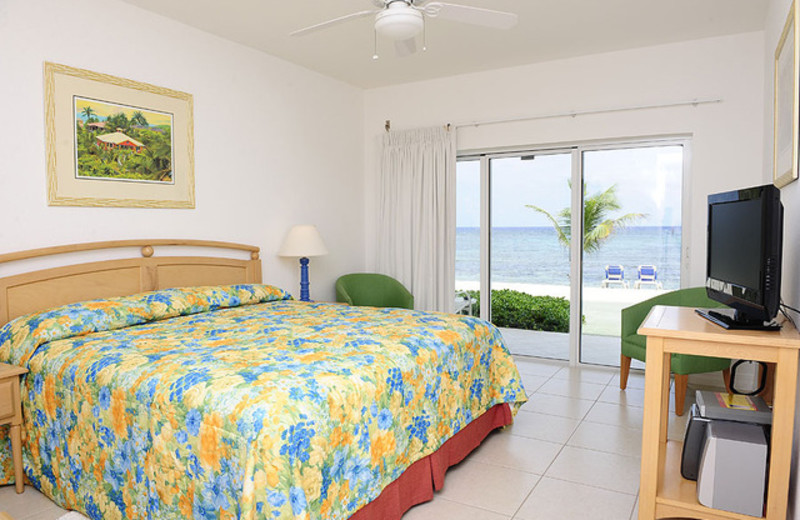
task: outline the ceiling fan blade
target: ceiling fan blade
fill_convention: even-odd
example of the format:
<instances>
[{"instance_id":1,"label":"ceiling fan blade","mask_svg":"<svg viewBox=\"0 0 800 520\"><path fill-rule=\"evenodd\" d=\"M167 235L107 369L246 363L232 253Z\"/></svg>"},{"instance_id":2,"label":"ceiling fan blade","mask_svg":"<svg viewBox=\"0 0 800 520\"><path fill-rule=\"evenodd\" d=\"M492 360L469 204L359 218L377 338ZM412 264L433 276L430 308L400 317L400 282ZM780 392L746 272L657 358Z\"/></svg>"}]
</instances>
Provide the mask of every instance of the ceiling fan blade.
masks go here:
<instances>
[{"instance_id":1,"label":"ceiling fan blade","mask_svg":"<svg viewBox=\"0 0 800 520\"><path fill-rule=\"evenodd\" d=\"M427 15L459 22L499 29L509 29L517 24L518 18L517 14L462 5L438 2L430 2L422 9Z\"/></svg>"},{"instance_id":2,"label":"ceiling fan blade","mask_svg":"<svg viewBox=\"0 0 800 520\"><path fill-rule=\"evenodd\" d=\"M369 10L350 14L301 29L290 33L290 36L301 36L351 20L377 14L380 10Z\"/></svg>"},{"instance_id":3,"label":"ceiling fan blade","mask_svg":"<svg viewBox=\"0 0 800 520\"><path fill-rule=\"evenodd\" d=\"M415 53L417 49L416 45L416 41L414 37L404 40L399 40L395 41L395 49L397 57L405 57Z\"/></svg>"}]
</instances>

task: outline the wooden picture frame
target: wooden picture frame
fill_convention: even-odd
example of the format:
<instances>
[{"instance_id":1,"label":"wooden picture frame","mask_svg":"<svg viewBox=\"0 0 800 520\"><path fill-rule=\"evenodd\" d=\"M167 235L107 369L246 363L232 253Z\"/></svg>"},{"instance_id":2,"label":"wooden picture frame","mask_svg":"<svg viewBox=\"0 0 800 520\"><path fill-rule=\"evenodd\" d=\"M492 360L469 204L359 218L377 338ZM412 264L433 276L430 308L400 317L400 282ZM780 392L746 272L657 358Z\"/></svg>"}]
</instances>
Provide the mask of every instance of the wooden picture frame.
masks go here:
<instances>
[{"instance_id":1,"label":"wooden picture frame","mask_svg":"<svg viewBox=\"0 0 800 520\"><path fill-rule=\"evenodd\" d=\"M791 6L775 52L774 71L774 137L773 160L773 183L781 188L798 179L798 125L800 121L798 102L800 98L800 85L798 61L800 54L800 41L797 4L795 0Z\"/></svg>"},{"instance_id":2,"label":"wooden picture frame","mask_svg":"<svg viewBox=\"0 0 800 520\"><path fill-rule=\"evenodd\" d=\"M105 74L54 63L44 62L48 195L48 205L59 206L138 207L143 208L195 208L193 121L193 99L191 94Z\"/></svg>"}]
</instances>

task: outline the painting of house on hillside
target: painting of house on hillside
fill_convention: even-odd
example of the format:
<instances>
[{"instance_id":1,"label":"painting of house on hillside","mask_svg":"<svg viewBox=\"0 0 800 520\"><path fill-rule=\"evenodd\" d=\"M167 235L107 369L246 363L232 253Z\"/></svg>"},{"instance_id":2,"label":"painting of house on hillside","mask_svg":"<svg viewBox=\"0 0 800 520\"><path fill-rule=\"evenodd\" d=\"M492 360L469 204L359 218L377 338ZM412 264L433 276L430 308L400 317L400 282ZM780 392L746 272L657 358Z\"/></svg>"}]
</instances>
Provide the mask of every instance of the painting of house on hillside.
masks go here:
<instances>
[{"instance_id":1,"label":"painting of house on hillside","mask_svg":"<svg viewBox=\"0 0 800 520\"><path fill-rule=\"evenodd\" d=\"M174 184L173 167L173 114L74 96L76 179L86 179L167 184Z\"/></svg>"}]
</instances>

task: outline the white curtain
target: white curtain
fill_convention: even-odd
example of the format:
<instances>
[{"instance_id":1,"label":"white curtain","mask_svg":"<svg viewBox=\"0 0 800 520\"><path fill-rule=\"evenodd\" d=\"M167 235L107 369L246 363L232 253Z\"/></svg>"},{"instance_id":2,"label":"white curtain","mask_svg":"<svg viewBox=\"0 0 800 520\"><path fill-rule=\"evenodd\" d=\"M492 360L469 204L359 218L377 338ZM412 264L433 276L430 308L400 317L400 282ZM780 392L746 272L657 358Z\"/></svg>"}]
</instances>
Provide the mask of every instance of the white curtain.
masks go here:
<instances>
[{"instance_id":1,"label":"white curtain","mask_svg":"<svg viewBox=\"0 0 800 520\"><path fill-rule=\"evenodd\" d=\"M377 264L379 271L400 280L414 294L416 309L453 312L454 294L456 154L455 132L442 127L402 131L391 131L383 135L380 148L380 186Z\"/></svg>"}]
</instances>

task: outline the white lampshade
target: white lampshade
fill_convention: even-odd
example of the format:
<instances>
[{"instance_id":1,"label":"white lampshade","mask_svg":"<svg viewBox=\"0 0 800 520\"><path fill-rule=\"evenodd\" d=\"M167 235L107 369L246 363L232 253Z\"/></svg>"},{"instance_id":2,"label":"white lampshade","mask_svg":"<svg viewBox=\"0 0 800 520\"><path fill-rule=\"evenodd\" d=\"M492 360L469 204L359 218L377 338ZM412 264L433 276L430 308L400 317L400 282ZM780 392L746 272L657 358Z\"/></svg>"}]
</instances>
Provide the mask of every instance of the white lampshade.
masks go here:
<instances>
[{"instance_id":1,"label":"white lampshade","mask_svg":"<svg viewBox=\"0 0 800 520\"><path fill-rule=\"evenodd\" d=\"M377 33L396 41L406 40L414 37L422 31L424 26L424 21L422 13L412 8L407 7L403 2L397 2L390 5L388 9L382 11L376 16L374 27Z\"/></svg>"},{"instance_id":2,"label":"white lampshade","mask_svg":"<svg viewBox=\"0 0 800 520\"><path fill-rule=\"evenodd\" d=\"M315 225L298 225L292 227L284 239L282 244L278 252L278 256L291 257L308 257L325 255L329 253Z\"/></svg>"}]
</instances>

